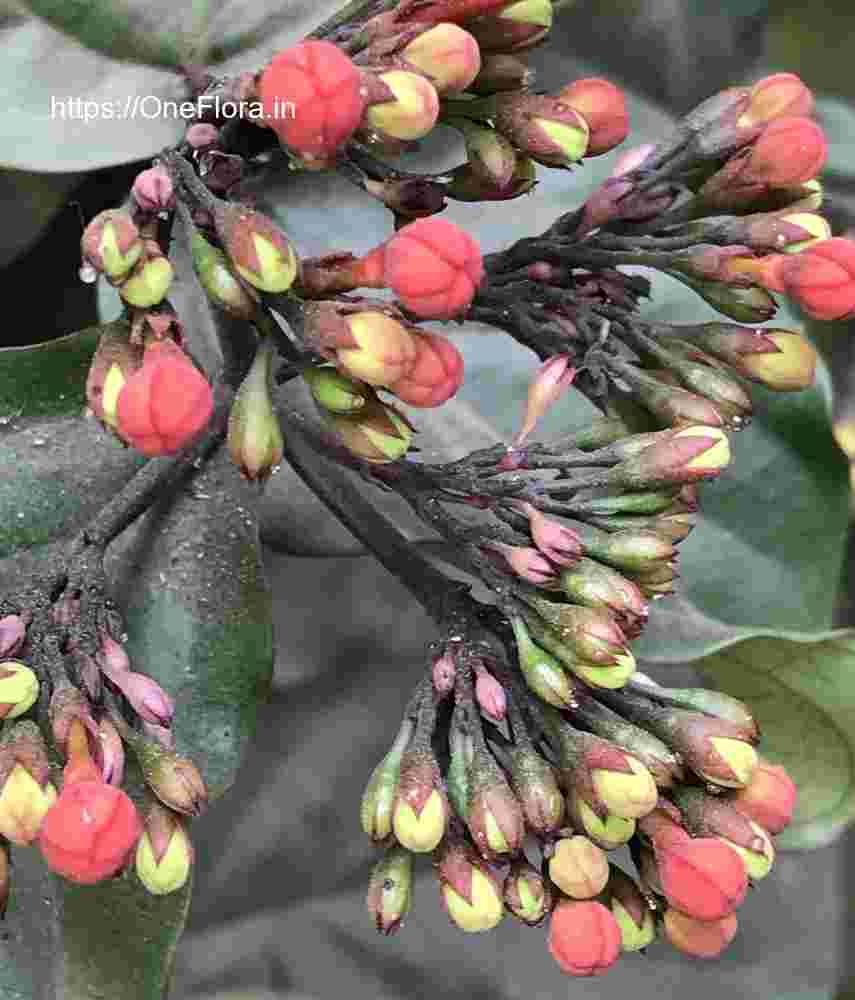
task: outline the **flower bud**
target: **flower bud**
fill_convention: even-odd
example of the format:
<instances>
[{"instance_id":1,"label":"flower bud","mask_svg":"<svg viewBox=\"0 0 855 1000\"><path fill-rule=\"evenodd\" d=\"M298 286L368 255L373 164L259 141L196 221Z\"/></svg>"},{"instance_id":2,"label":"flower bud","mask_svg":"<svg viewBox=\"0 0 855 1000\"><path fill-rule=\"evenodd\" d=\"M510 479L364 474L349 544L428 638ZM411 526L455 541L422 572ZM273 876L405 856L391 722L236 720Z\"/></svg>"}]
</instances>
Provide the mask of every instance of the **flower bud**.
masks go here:
<instances>
[{"instance_id":1,"label":"flower bud","mask_svg":"<svg viewBox=\"0 0 855 1000\"><path fill-rule=\"evenodd\" d=\"M459 166L451 171L452 180L443 187L447 197L463 202L496 201L511 200L529 192L538 184L536 165L531 158L518 155L514 174L510 182L504 187L499 187L489 182L468 163Z\"/></svg>"},{"instance_id":2,"label":"flower bud","mask_svg":"<svg viewBox=\"0 0 855 1000\"><path fill-rule=\"evenodd\" d=\"M739 727L738 731L741 738L756 742L760 737L760 731L755 719L748 707L741 701L723 692L704 688L666 688L641 675L638 679L640 686L647 686L651 697L671 705L695 711L730 722Z\"/></svg>"},{"instance_id":3,"label":"flower bud","mask_svg":"<svg viewBox=\"0 0 855 1000\"><path fill-rule=\"evenodd\" d=\"M520 850L524 834L524 820L522 810L501 770L489 751L482 749L476 750L471 769L466 822L476 846L482 855L489 860L501 855L515 854Z\"/></svg>"},{"instance_id":4,"label":"flower bud","mask_svg":"<svg viewBox=\"0 0 855 1000\"><path fill-rule=\"evenodd\" d=\"M855 311L855 243L845 238L836 237L816 243L803 252L786 259L781 267L780 272L787 295L809 315L817 320L838 320L846 318Z\"/></svg>"},{"instance_id":5,"label":"flower bud","mask_svg":"<svg viewBox=\"0 0 855 1000\"><path fill-rule=\"evenodd\" d=\"M636 830L636 823L634 819L621 817L607 811L603 817L597 815L572 787L567 794L567 813L569 821L595 844L607 852L629 842Z\"/></svg>"},{"instance_id":6,"label":"flower bud","mask_svg":"<svg viewBox=\"0 0 855 1000\"><path fill-rule=\"evenodd\" d=\"M642 950L654 941L656 934L656 930L652 912L647 901L634 881L616 865L610 864L609 877L603 896L617 922L621 932L621 946L623 952L632 952Z\"/></svg>"},{"instance_id":7,"label":"flower bud","mask_svg":"<svg viewBox=\"0 0 855 1000\"><path fill-rule=\"evenodd\" d=\"M486 547L500 554L511 570L520 578L536 586L549 586L557 580L557 572L555 567L539 550L529 546L522 546L510 545L499 542L490 542Z\"/></svg>"},{"instance_id":8,"label":"flower bud","mask_svg":"<svg viewBox=\"0 0 855 1000\"><path fill-rule=\"evenodd\" d=\"M86 393L88 407L102 423L112 430L116 429L118 396L130 376L141 367L143 355L142 345L131 342L129 329L124 325L109 325L102 333L87 376Z\"/></svg>"},{"instance_id":9,"label":"flower bud","mask_svg":"<svg viewBox=\"0 0 855 1000\"><path fill-rule=\"evenodd\" d=\"M403 402L416 407L426 408L438 406L454 396L463 383L464 365L463 357L455 346L446 338L439 334L411 331L410 335L416 351L415 358L409 370L400 378L389 384L388 388Z\"/></svg>"},{"instance_id":10,"label":"flower bud","mask_svg":"<svg viewBox=\"0 0 855 1000\"><path fill-rule=\"evenodd\" d=\"M566 974L577 976L588 976L603 975L619 958L621 947L621 931L610 910L601 903L593 900L561 900L554 909L550 922L548 944L551 955Z\"/></svg>"},{"instance_id":11,"label":"flower bud","mask_svg":"<svg viewBox=\"0 0 855 1000\"><path fill-rule=\"evenodd\" d=\"M733 912L715 920L700 920L670 907L665 913L664 918L665 934L669 942L679 951L697 958L717 958L735 937L739 922Z\"/></svg>"},{"instance_id":12,"label":"flower bud","mask_svg":"<svg viewBox=\"0 0 855 1000\"><path fill-rule=\"evenodd\" d=\"M457 673L454 657L449 651L442 656L436 659L432 666L432 679L434 690L438 695L443 696L448 694L454 689Z\"/></svg>"},{"instance_id":13,"label":"flower bud","mask_svg":"<svg viewBox=\"0 0 855 1000\"><path fill-rule=\"evenodd\" d=\"M568 838L559 839L554 845L554 852L548 863L549 877L563 893L574 899L590 899L598 895L607 884L609 872L609 863L603 850L585 837L576 835Z\"/></svg>"},{"instance_id":14,"label":"flower bud","mask_svg":"<svg viewBox=\"0 0 855 1000\"><path fill-rule=\"evenodd\" d=\"M233 272L225 253L208 242L197 230L192 236L191 247L193 264L195 272L210 301L224 312L239 319L250 320L255 316L257 305L257 296L242 283Z\"/></svg>"},{"instance_id":15,"label":"flower bud","mask_svg":"<svg viewBox=\"0 0 855 1000\"><path fill-rule=\"evenodd\" d=\"M360 72L344 52L329 41L306 40L279 52L263 70L258 81L258 92L264 114L264 123L275 132L280 141L308 162L318 161L321 165L334 158L339 149L348 141L358 126L363 114L365 103Z\"/></svg>"},{"instance_id":16,"label":"flower bud","mask_svg":"<svg viewBox=\"0 0 855 1000\"><path fill-rule=\"evenodd\" d=\"M525 624L519 617L513 617L511 621L516 641L519 664L527 685L542 700L559 708L567 708L573 704L573 686L559 662L532 641Z\"/></svg>"},{"instance_id":17,"label":"flower bud","mask_svg":"<svg viewBox=\"0 0 855 1000\"><path fill-rule=\"evenodd\" d=\"M152 678L140 673L127 671L110 679L122 693L140 718L144 721L168 727L174 715L175 707L173 700Z\"/></svg>"},{"instance_id":18,"label":"flower bud","mask_svg":"<svg viewBox=\"0 0 855 1000\"><path fill-rule=\"evenodd\" d=\"M217 144L220 138L220 130L212 124L208 123L197 122L188 126L184 138L186 143L196 151L203 151Z\"/></svg>"},{"instance_id":19,"label":"flower bud","mask_svg":"<svg viewBox=\"0 0 855 1000\"><path fill-rule=\"evenodd\" d=\"M378 133L381 137L409 141L424 138L433 128L439 115L439 99L437 91L430 81L417 73L394 69L380 74L377 79L388 95L376 103L369 104L364 115L363 126Z\"/></svg>"},{"instance_id":20,"label":"flower bud","mask_svg":"<svg viewBox=\"0 0 855 1000\"><path fill-rule=\"evenodd\" d=\"M457 716L458 708L456 708L449 731L449 761L446 777L446 787L450 804L457 817L466 822L468 818L471 793L471 774L475 753L474 740Z\"/></svg>"},{"instance_id":21,"label":"flower bud","mask_svg":"<svg viewBox=\"0 0 855 1000\"><path fill-rule=\"evenodd\" d=\"M413 732L413 725L408 719L402 726L392 747L374 769L363 794L360 811L362 827L367 836L380 844L389 838L392 832L392 815L397 791L402 759Z\"/></svg>"},{"instance_id":22,"label":"flower bud","mask_svg":"<svg viewBox=\"0 0 855 1000\"><path fill-rule=\"evenodd\" d=\"M495 125L517 148L537 162L550 167L568 167L582 159L586 152L589 136L587 123L580 113L557 97L546 95L516 94L499 94L494 99L496 103Z\"/></svg>"},{"instance_id":23,"label":"flower bud","mask_svg":"<svg viewBox=\"0 0 855 1000\"><path fill-rule=\"evenodd\" d=\"M327 422L337 434L348 451L366 462L377 464L393 462L403 457L408 451L412 438L413 429L403 416L391 406L376 400L369 400L363 408L352 415L330 415Z\"/></svg>"},{"instance_id":24,"label":"flower bud","mask_svg":"<svg viewBox=\"0 0 855 1000\"><path fill-rule=\"evenodd\" d=\"M48 865L53 871L78 884L93 884L114 874L125 865L142 832L142 825L135 806L124 792L101 781L83 781L68 782L54 804L45 815L39 835L39 846Z\"/></svg>"},{"instance_id":25,"label":"flower bud","mask_svg":"<svg viewBox=\"0 0 855 1000\"><path fill-rule=\"evenodd\" d=\"M519 743L509 750L510 762L510 781L516 797L522 809L526 827L536 835L544 837L554 833L560 828L564 814L564 802L553 768L529 743Z\"/></svg>"},{"instance_id":26,"label":"flower bud","mask_svg":"<svg viewBox=\"0 0 855 1000\"><path fill-rule=\"evenodd\" d=\"M618 572L592 559L581 558L576 565L564 570L561 575L562 589L572 601L586 607L608 609L618 617L626 635L631 638L641 633L648 615L648 605L637 587Z\"/></svg>"},{"instance_id":27,"label":"flower bud","mask_svg":"<svg viewBox=\"0 0 855 1000\"><path fill-rule=\"evenodd\" d=\"M748 354L742 358L740 370L743 375L776 391L797 391L814 385L817 356L815 349L807 339L798 333L785 330L762 330L763 336L777 347L777 352Z\"/></svg>"},{"instance_id":28,"label":"flower bud","mask_svg":"<svg viewBox=\"0 0 855 1000\"><path fill-rule=\"evenodd\" d=\"M453 23L440 23L421 34L401 50L400 57L419 69L429 77L439 95L445 96L466 90L479 73L481 63L479 47L474 37L467 31Z\"/></svg>"},{"instance_id":29,"label":"flower bud","mask_svg":"<svg viewBox=\"0 0 855 1000\"><path fill-rule=\"evenodd\" d=\"M517 169L517 153L512 144L502 135L493 129L462 118L453 118L446 122L461 132L464 138L468 164L473 172L479 175L488 185L499 188L506 188L512 182Z\"/></svg>"},{"instance_id":30,"label":"flower bud","mask_svg":"<svg viewBox=\"0 0 855 1000\"><path fill-rule=\"evenodd\" d=\"M513 862L504 884L503 896L505 908L524 923L530 926L537 926L551 910L552 894L548 884L537 870L525 860L518 860Z\"/></svg>"},{"instance_id":31,"label":"flower bud","mask_svg":"<svg viewBox=\"0 0 855 1000\"><path fill-rule=\"evenodd\" d=\"M552 4L547 0L517 0L492 13L468 20L467 27L476 38L482 53L511 53L532 47L544 39L549 32L553 19Z\"/></svg>"},{"instance_id":32,"label":"flower bud","mask_svg":"<svg viewBox=\"0 0 855 1000\"><path fill-rule=\"evenodd\" d=\"M684 427L668 439L656 443L645 449L637 455L626 460L611 470L610 479L630 484L635 488L646 488L662 485L688 483L714 478L730 463L731 455L727 434L718 428L703 425Z\"/></svg>"},{"instance_id":33,"label":"flower bud","mask_svg":"<svg viewBox=\"0 0 855 1000\"><path fill-rule=\"evenodd\" d=\"M416 853L426 853L434 850L443 838L448 818L449 809L442 787L438 766L432 754L424 750L412 748L405 752L402 758L397 790L392 817L394 835L402 846Z\"/></svg>"},{"instance_id":34,"label":"flower bud","mask_svg":"<svg viewBox=\"0 0 855 1000\"><path fill-rule=\"evenodd\" d=\"M482 56L481 69L477 76L468 89L474 93L481 95L489 95L497 92L523 90L529 89L534 81L535 73L520 59L514 55L502 53L490 53Z\"/></svg>"},{"instance_id":35,"label":"flower bud","mask_svg":"<svg viewBox=\"0 0 855 1000\"><path fill-rule=\"evenodd\" d=\"M413 862L412 853L398 846L393 846L388 849L372 870L366 900L366 906L378 932L387 936L397 932L411 905Z\"/></svg>"},{"instance_id":36,"label":"flower bud","mask_svg":"<svg viewBox=\"0 0 855 1000\"><path fill-rule=\"evenodd\" d=\"M256 289L271 293L280 293L288 290L298 276L299 260L293 247L285 234L271 219L259 212L238 204L221 205L221 210L215 213L215 224L218 237L229 260L240 276Z\"/></svg>"},{"instance_id":37,"label":"flower bud","mask_svg":"<svg viewBox=\"0 0 855 1000\"><path fill-rule=\"evenodd\" d=\"M490 930L499 924L504 914L503 894L497 879L472 849L462 842L447 843L439 853L436 863L443 906L452 922L463 931L474 933Z\"/></svg>"},{"instance_id":38,"label":"flower bud","mask_svg":"<svg viewBox=\"0 0 855 1000\"><path fill-rule=\"evenodd\" d=\"M814 108L814 98L811 91L795 73L776 73L761 79L750 90L748 107L738 121L739 127L746 128L781 117L790 116L809 116Z\"/></svg>"},{"instance_id":39,"label":"flower bud","mask_svg":"<svg viewBox=\"0 0 855 1000\"><path fill-rule=\"evenodd\" d=\"M0 658L15 656L23 646L26 639L27 621L19 614L10 614L0 618Z\"/></svg>"},{"instance_id":40,"label":"flower bud","mask_svg":"<svg viewBox=\"0 0 855 1000\"><path fill-rule=\"evenodd\" d=\"M123 743L116 727L106 716L99 721L95 742L95 762L104 781L117 787L121 787L124 777L125 756Z\"/></svg>"},{"instance_id":41,"label":"flower bud","mask_svg":"<svg viewBox=\"0 0 855 1000\"><path fill-rule=\"evenodd\" d=\"M815 177L823 167L827 156L827 143L822 128L812 119L802 116L786 116L771 120L749 150L747 161L740 175L741 179L760 182L775 187L790 187L807 182Z\"/></svg>"},{"instance_id":42,"label":"flower bud","mask_svg":"<svg viewBox=\"0 0 855 1000\"><path fill-rule=\"evenodd\" d=\"M573 529L547 517L530 504L526 504L525 511L529 519L529 530L536 546L550 561L559 566L569 567L577 563L583 552L582 542L579 536Z\"/></svg>"},{"instance_id":43,"label":"flower bud","mask_svg":"<svg viewBox=\"0 0 855 1000\"><path fill-rule=\"evenodd\" d=\"M163 166L156 166L143 171L136 176L132 188L132 194L136 203L143 212L154 214L172 211L175 206L175 196L173 183L169 174Z\"/></svg>"},{"instance_id":44,"label":"flower bud","mask_svg":"<svg viewBox=\"0 0 855 1000\"><path fill-rule=\"evenodd\" d=\"M272 381L272 361L275 355L275 346L270 338L265 336L260 343L250 369L236 394L229 414L227 444L230 456L245 479L265 481L282 461L284 448L282 430L271 399Z\"/></svg>"},{"instance_id":45,"label":"flower bud","mask_svg":"<svg viewBox=\"0 0 855 1000\"><path fill-rule=\"evenodd\" d=\"M148 892L154 895L167 895L183 887L189 878L194 859L194 850L189 836L181 819L156 802L151 808L145 820L143 831L138 841L135 859L136 873Z\"/></svg>"},{"instance_id":46,"label":"flower bud","mask_svg":"<svg viewBox=\"0 0 855 1000\"><path fill-rule=\"evenodd\" d=\"M107 210L100 213L88 224L81 238L81 252L84 260L98 271L103 273L114 282L124 279L143 254L143 243L139 235L139 231L128 214L121 210Z\"/></svg>"},{"instance_id":47,"label":"flower bud","mask_svg":"<svg viewBox=\"0 0 855 1000\"><path fill-rule=\"evenodd\" d=\"M496 722L502 722L506 715L507 699L504 687L482 664L474 664L476 675L475 692L476 700L480 709L487 717Z\"/></svg>"},{"instance_id":48,"label":"flower bud","mask_svg":"<svg viewBox=\"0 0 855 1000\"><path fill-rule=\"evenodd\" d=\"M603 154L623 142L629 131L629 118L622 89L606 80L597 78L586 78L577 80L566 86L556 95L558 99L574 108L585 120L589 129L589 138L585 155L589 157Z\"/></svg>"},{"instance_id":49,"label":"flower bud","mask_svg":"<svg viewBox=\"0 0 855 1000\"><path fill-rule=\"evenodd\" d=\"M453 318L469 306L483 277L483 263L478 245L466 232L447 220L432 217L417 220L402 228L386 243L384 259L385 281L408 310L421 318L438 319Z\"/></svg>"},{"instance_id":50,"label":"flower bud","mask_svg":"<svg viewBox=\"0 0 855 1000\"><path fill-rule=\"evenodd\" d=\"M789 254L799 253L811 246L832 237L832 229L830 223L821 216L814 213L796 212L782 216L783 221L803 229L808 235L803 239L789 243L781 249L784 253Z\"/></svg>"},{"instance_id":51,"label":"flower bud","mask_svg":"<svg viewBox=\"0 0 855 1000\"><path fill-rule=\"evenodd\" d=\"M125 733L125 739L131 746L138 760L145 782L161 802L171 809L184 815L200 816L208 805L208 793L199 771L190 759L147 741L139 736L128 737Z\"/></svg>"},{"instance_id":52,"label":"flower bud","mask_svg":"<svg viewBox=\"0 0 855 1000\"><path fill-rule=\"evenodd\" d=\"M7 772L0 791L0 835L4 836L13 843L22 846L27 846L37 837L45 816L57 798L54 786L45 780L42 784L25 765L13 761Z\"/></svg>"},{"instance_id":53,"label":"flower bud","mask_svg":"<svg viewBox=\"0 0 855 1000\"><path fill-rule=\"evenodd\" d=\"M747 888L747 875L743 861L731 847L716 838L691 838L675 823L657 811L639 821L639 830L652 839L660 883L665 896L671 906L699 920L716 920L732 912L743 902Z\"/></svg>"},{"instance_id":54,"label":"flower bud","mask_svg":"<svg viewBox=\"0 0 855 1000\"><path fill-rule=\"evenodd\" d=\"M208 424L213 410L213 397L210 385L184 352L172 341L152 341L145 349L142 366L127 378L119 392L116 404L116 430L123 440L146 455L152 456L175 453L190 445Z\"/></svg>"},{"instance_id":55,"label":"flower bud","mask_svg":"<svg viewBox=\"0 0 855 1000\"><path fill-rule=\"evenodd\" d=\"M36 674L20 661L12 660L0 661L0 719L13 719L27 712L35 703L39 694L39 683Z\"/></svg>"},{"instance_id":56,"label":"flower bud","mask_svg":"<svg viewBox=\"0 0 855 1000\"><path fill-rule=\"evenodd\" d=\"M560 637L579 659L595 665L610 667L616 666L627 658L632 659L632 655L627 648L624 634L609 611L599 608L590 608L547 601L541 598L531 598L531 604L542 618L558 631ZM562 580L574 570L564 570L562 574Z\"/></svg>"},{"instance_id":57,"label":"flower bud","mask_svg":"<svg viewBox=\"0 0 855 1000\"><path fill-rule=\"evenodd\" d=\"M791 821L797 797L797 789L784 768L761 759L758 764L748 784L743 788L738 790L730 800L731 806L772 834L781 833Z\"/></svg>"},{"instance_id":58,"label":"flower bud","mask_svg":"<svg viewBox=\"0 0 855 1000\"><path fill-rule=\"evenodd\" d=\"M571 355L557 355L550 358L540 366L529 387L522 427L513 441L518 447L526 439L546 412L561 398L572 383L576 375L576 369L570 365Z\"/></svg>"},{"instance_id":59,"label":"flower bud","mask_svg":"<svg viewBox=\"0 0 855 1000\"><path fill-rule=\"evenodd\" d=\"M414 338L401 323L381 312L366 311L354 313L344 317L355 346L339 349L336 354L337 364L350 376L372 385L389 386L401 379L407 377L417 360L418 352Z\"/></svg>"},{"instance_id":60,"label":"flower bud","mask_svg":"<svg viewBox=\"0 0 855 1000\"><path fill-rule=\"evenodd\" d=\"M319 406L328 411L340 414L352 414L364 407L368 399L373 397L373 391L365 384L338 371L329 365L305 370L301 376L308 385L314 399Z\"/></svg>"},{"instance_id":61,"label":"flower bud","mask_svg":"<svg viewBox=\"0 0 855 1000\"><path fill-rule=\"evenodd\" d=\"M123 300L129 305L144 309L150 308L162 302L170 288L174 277L174 270L168 259L160 254L151 254L140 259L128 277L119 287L119 292Z\"/></svg>"}]
</instances>

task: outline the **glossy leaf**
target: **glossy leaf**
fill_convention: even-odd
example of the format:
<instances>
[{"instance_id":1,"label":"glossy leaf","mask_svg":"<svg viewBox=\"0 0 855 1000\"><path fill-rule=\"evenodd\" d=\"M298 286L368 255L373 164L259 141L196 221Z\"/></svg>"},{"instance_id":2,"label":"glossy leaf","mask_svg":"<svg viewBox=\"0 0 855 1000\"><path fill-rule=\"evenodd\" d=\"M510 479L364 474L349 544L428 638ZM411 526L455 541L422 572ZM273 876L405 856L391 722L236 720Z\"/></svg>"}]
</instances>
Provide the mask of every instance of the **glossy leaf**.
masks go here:
<instances>
[{"instance_id":1,"label":"glossy leaf","mask_svg":"<svg viewBox=\"0 0 855 1000\"><path fill-rule=\"evenodd\" d=\"M775 762L783 765L798 786L799 795L793 823L775 840L782 848L814 848L830 844L855 817L855 633L848 631L817 635L765 632L729 644L694 664L707 680L748 703L756 717L763 735L759 751Z\"/></svg>"}]
</instances>

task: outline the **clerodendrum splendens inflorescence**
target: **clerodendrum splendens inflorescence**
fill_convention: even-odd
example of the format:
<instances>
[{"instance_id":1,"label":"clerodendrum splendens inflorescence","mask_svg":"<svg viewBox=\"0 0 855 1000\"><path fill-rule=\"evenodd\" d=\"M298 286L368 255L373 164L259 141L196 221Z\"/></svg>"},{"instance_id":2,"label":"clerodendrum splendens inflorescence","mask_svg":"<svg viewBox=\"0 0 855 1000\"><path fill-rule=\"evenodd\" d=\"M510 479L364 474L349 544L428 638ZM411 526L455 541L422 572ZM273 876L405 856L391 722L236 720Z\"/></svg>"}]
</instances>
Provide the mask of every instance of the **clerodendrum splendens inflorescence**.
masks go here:
<instances>
[{"instance_id":1,"label":"clerodendrum splendens inflorescence","mask_svg":"<svg viewBox=\"0 0 855 1000\"><path fill-rule=\"evenodd\" d=\"M223 441L243 476L263 481L284 457L426 606L441 632L389 751L370 778L362 803L362 827L384 851L372 874L366 903L379 931L395 932L410 907L413 855L432 854L443 906L463 931L489 930L505 917L548 926L550 952L568 974L595 975L662 934L682 952L713 958L731 941L748 883L766 876L774 858L772 839L791 819L796 790L784 771L757 756L758 730L746 706L712 690L664 688L638 673L630 644L645 627L650 603L674 592L680 543L693 529L699 488L730 462L729 434L751 422L751 382L787 393L812 385L816 355L799 333L766 325L784 294L814 318L833 321L855 312L855 244L833 236L820 210L826 140L812 116L813 95L796 75L782 73L716 94L689 113L658 143L630 148L617 158L610 176L546 230L484 257L471 235L440 216L449 201L505 201L532 191L540 168L568 170L623 143L630 124L621 90L603 79L575 80L554 94L539 93L521 52L548 38L553 8L544 0L371 3L329 22L252 75L192 78L198 96L253 103L264 114L228 122L209 109L135 181L128 207L100 213L83 235L84 276L99 274L119 290L125 313L103 335L87 381L89 408L120 441L150 457L194 455L203 462ZM9 595L0 605L0 712L6 720L0 755L0 884L9 891L8 845L37 844L55 872L82 884L109 878L130 862L149 891L166 894L185 884L194 856L185 823L208 801L199 771L173 749L171 696L130 664L100 566L106 546L148 505L177 467L167 462L79 537L66 567L42 595ZM441 407L464 382L463 358L450 340L423 326L424 321L468 319L498 327L541 359L513 441L439 464L408 457L419 420L402 407ZM335 170L391 211L395 229L372 251L301 259L285 232L241 197L244 179L280 166L284 172ZM192 249L196 278L213 306L233 318L222 372L201 370L198 336L170 306L172 235L180 229ZM400 497L448 544L453 574L412 547L375 506L316 471L313 453ZM721 321L679 325L646 320L640 306L651 290L639 267L671 274L719 312ZM429 176L388 165L439 124L460 132L466 162ZM533 438L539 420L563 392L583 392L603 417L552 442ZM148 787L144 820L122 790L126 750L135 756ZM637 871L631 876L608 859L607 851L628 843ZM300 381L312 409L300 412L279 393Z\"/></svg>"}]
</instances>

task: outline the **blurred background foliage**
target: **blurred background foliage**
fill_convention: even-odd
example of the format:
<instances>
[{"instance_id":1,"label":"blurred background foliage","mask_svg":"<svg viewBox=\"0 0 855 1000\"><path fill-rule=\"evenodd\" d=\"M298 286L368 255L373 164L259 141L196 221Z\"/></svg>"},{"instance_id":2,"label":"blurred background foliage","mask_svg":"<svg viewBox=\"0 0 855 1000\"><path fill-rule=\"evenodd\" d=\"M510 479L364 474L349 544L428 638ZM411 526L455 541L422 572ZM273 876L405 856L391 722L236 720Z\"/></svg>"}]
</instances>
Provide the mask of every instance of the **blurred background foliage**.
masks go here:
<instances>
[{"instance_id":1,"label":"blurred background foliage","mask_svg":"<svg viewBox=\"0 0 855 1000\"><path fill-rule=\"evenodd\" d=\"M363 918L362 899L371 853L359 835L356 809L364 780L385 747L433 632L429 622L394 582L369 559L308 560L272 549L267 552L277 626L277 669L271 702L262 708L259 735L235 789L195 831L199 862L188 932L179 956L175 996L244 1000L324 1000L345 991L356 1000L433 996L501 999L563 996L568 986L553 966L538 935L509 927L470 942L447 926L428 878L418 880L416 910L398 939L381 942ZM821 4L727 0L713 6L704 0L581 0L563 7L549 42L530 56L547 88L581 75L604 75L625 87L639 116L652 131L717 90L779 70L795 71L817 92L831 152L827 177L829 213L838 234L855 226L855 76L852 72L855 13L850 0L828 0ZM572 983L574 996L604 999L691 990L702 1000L729 989L736 995L817 1000L855 995L835 985L855 927L854 878L845 874L846 840L813 853L782 856L777 872L745 909L742 933L722 961L704 966L653 947L650 961L625 962L604 981ZM96 290L78 280L80 223L123 199L134 176L149 161L134 159L138 135L124 145L117 137L114 165L87 170L73 141L57 141L37 170L0 170L0 293L10 309L0 331L2 346L38 343L93 324L97 317ZM855 415L855 325L813 327L836 381L838 420ZM555 198L554 182L528 199L486 208L494 217L492 232L512 239L531 230L538 198ZM304 510L302 524L335 532L293 477L284 481L294 510ZM274 22L254 51L255 66L294 35L294 23ZM17 5L0 3L0 44L14 44L23 23ZM337 245L336 215L315 213L314 248ZM309 26L326 12L310 3L287 3L295 21ZM844 592L840 605L841 622L855 620L855 602ZM574 189L584 193L593 173L587 166L574 176ZM17 80L5 105L13 105L28 81ZM0 100L11 85L0 71ZM349 213L354 205L335 202L337 212ZM57 36L52 45L77 47ZM13 156L7 141L0 161ZM484 394L497 387L486 377Z\"/></svg>"}]
</instances>

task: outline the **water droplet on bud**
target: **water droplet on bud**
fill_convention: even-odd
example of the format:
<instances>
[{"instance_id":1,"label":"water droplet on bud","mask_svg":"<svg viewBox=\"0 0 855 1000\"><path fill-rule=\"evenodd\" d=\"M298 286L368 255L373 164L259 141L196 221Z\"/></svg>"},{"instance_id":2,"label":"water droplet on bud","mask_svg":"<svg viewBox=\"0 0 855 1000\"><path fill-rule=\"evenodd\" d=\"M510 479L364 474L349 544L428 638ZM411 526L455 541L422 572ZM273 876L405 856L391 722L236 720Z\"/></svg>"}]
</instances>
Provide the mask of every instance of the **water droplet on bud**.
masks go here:
<instances>
[{"instance_id":1,"label":"water droplet on bud","mask_svg":"<svg viewBox=\"0 0 855 1000\"><path fill-rule=\"evenodd\" d=\"M85 263L79 268L78 274L79 278L83 283L92 284L97 280L98 274L95 268L91 264Z\"/></svg>"}]
</instances>

